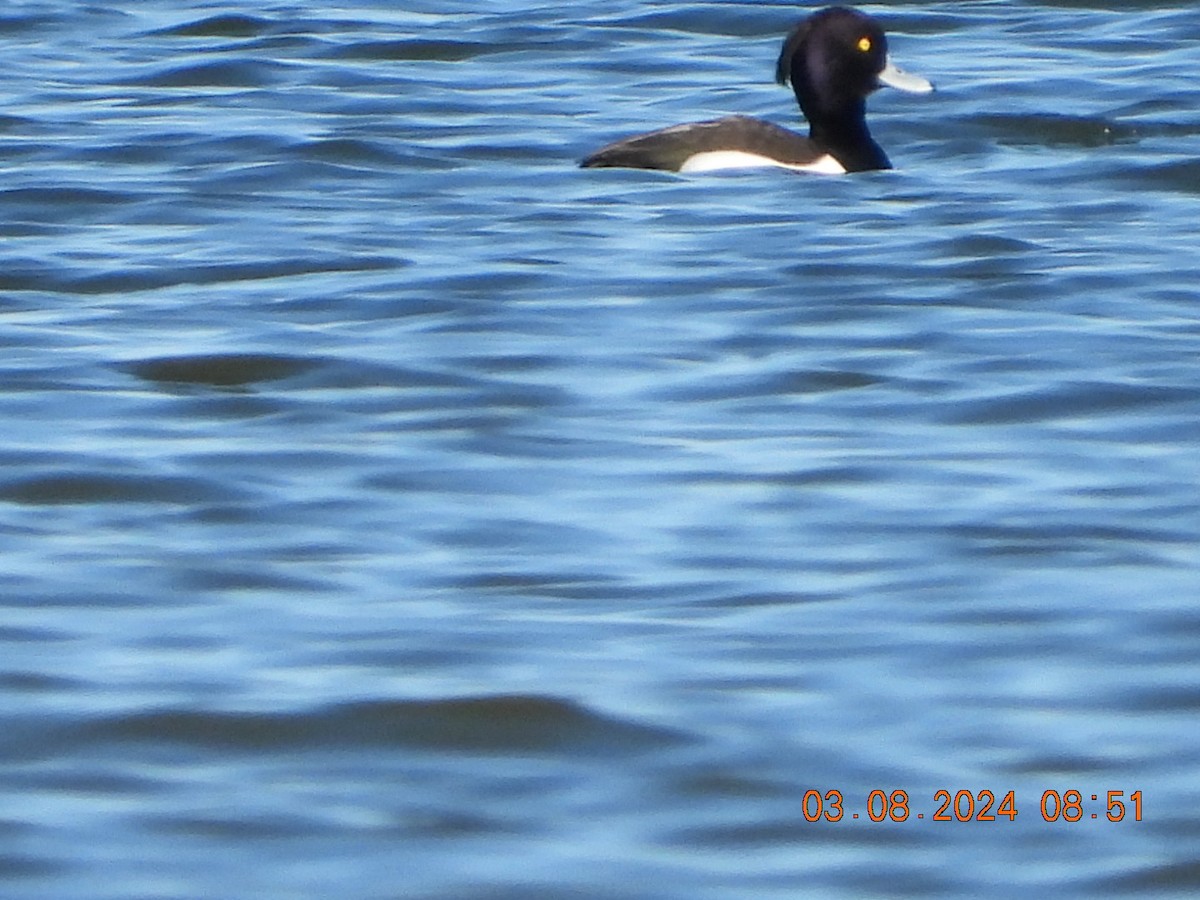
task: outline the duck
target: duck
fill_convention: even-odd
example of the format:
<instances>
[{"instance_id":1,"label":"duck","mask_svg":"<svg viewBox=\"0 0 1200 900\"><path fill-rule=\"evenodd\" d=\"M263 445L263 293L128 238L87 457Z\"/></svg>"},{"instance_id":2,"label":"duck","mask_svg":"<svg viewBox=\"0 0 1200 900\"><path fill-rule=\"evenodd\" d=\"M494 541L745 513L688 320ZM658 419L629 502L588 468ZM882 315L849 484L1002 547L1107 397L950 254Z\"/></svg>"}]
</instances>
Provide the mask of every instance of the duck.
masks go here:
<instances>
[{"instance_id":1,"label":"duck","mask_svg":"<svg viewBox=\"0 0 1200 900\"><path fill-rule=\"evenodd\" d=\"M893 168L888 156L871 135L866 122L866 97L883 85L918 94L934 91L934 86L925 78L903 71L891 63L885 31L873 17L849 7L835 6L816 11L801 21L786 35L776 66L776 81L783 86L790 84L810 129L807 136L758 118L742 115L677 125L618 140L587 156L580 164L584 168L619 167L693 173L766 166L827 174L843 174Z\"/></svg>"}]
</instances>

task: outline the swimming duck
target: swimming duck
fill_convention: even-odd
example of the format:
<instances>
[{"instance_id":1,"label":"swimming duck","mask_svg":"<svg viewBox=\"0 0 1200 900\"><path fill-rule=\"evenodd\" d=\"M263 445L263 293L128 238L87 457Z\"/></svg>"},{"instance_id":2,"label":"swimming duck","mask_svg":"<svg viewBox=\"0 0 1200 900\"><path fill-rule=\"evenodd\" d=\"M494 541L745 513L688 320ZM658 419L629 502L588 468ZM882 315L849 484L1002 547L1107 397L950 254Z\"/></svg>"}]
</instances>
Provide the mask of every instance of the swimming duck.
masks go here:
<instances>
[{"instance_id":1,"label":"swimming duck","mask_svg":"<svg viewBox=\"0 0 1200 900\"><path fill-rule=\"evenodd\" d=\"M714 120L678 125L630 137L603 147L583 160L581 167L619 167L656 169L688 173L733 168L773 166L794 170L836 174L892 168L889 158L871 136L865 120L865 98L883 84L913 93L931 92L934 86L924 78L901 71L889 61L885 32L872 17L848 7L829 7L804 18L786 37L776 65L776 81L785 86L790 82L809 127L808 137L753 117L734 115Z\"/></svg>"}]
</instances>

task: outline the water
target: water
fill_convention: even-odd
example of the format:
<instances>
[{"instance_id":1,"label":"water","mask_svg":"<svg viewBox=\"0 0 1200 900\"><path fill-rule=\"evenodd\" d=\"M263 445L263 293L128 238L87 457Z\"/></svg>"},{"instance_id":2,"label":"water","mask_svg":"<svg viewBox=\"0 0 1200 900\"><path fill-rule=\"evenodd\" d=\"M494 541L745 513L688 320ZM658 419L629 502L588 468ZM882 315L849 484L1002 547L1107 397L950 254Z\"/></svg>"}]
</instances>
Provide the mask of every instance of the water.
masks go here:
<instances>
[{"instance_id":1,"label":"water","mask_svg":"<svg viewBox=\"0 0 1200 900\"><path fill-rule=\"evenodd\" d=\"M770 3L390 3L237 5L178 1L136 5L10 2L0 20L7 61L0 73L0 408L5 426L0 481L0 894L14 898L716 898L1193 895L1200 885L1196 715L1200 708L1200 402L1194 9L1172 3L878 3L898 63L937 82L934 96L875 95L870 118L897 171L834 179L762 171L700 177L574 168L587 151L630 132L737 111L795 125L791 96L771 83L775 53L798 8ZM1013 791L1015 820L933 822L941 789L966 807ZM1081 791L1080 822L1043 820L1043 792ZM843 793L843 820L807 822L806 791ZM908 820L871 823L884 799L906 790ZM1107 791L1122 791L1126 820L1106 821Z\"/></svg>"}]
</instances>

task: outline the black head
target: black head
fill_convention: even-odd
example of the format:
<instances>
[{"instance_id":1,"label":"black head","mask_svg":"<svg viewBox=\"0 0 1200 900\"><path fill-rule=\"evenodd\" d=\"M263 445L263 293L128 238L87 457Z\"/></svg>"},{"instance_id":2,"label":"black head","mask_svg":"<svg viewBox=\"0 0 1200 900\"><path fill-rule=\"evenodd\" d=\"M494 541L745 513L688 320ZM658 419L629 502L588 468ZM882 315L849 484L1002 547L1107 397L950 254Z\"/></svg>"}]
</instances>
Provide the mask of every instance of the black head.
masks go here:
<instances>
[{"instance_id":1,"label":"black head","mask_svg":"<svg viewBox=\"0 0 1200 900\"><path fill-rule=\"evenodd\" d=\"M776 78L784 86L790 81L802 110L810 123L815 126L823 120L863 115L866 96L880 86L879 77L887 65L887 39L881 27L869 16L847 7L831 7L813 14L799 24L786 38L778 60Z\"/></svg>"}]
</instances>

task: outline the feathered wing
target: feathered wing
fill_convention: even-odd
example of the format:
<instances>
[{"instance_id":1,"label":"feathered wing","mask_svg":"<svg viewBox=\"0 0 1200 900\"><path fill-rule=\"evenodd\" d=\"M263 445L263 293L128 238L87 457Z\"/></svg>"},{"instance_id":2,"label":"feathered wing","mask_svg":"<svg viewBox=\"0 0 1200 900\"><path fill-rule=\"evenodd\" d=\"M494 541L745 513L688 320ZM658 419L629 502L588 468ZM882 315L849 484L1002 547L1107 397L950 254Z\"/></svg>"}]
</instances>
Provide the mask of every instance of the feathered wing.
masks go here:
<instances>
[{"instance_id":1,"label":"feathered wing","mask_svg":"<svg viewBox=\"0 0 1200 900\"><path fill-rule=\"evenodd\" d=\"M719 119L674 126L624 139L602 148L582 161L582 167L622 167L679 171L690 157L702 153L737 151L770 157L784 164L804 165L823 155L808 139L796 133L759 119L743 116L730 116Z\"/></svg>"}]
</instances>

